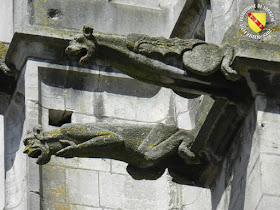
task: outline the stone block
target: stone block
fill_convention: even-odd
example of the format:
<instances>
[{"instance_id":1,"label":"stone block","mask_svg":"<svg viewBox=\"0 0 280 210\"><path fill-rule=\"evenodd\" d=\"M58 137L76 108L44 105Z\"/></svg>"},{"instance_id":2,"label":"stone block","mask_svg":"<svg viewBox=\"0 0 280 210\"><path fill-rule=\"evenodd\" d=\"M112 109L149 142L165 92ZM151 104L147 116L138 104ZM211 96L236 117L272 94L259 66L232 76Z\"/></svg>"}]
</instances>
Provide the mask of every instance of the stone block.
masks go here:
<instances>
[{"instance_id":1,"label":"stone block","mask_svg":"<svg viewBox=\"0 0 280 210\"><path fill-rule=\"evenodd\" d=\"M215 1L211 1L212 21L212 40L211 40L213 43L220 44L226 31L231 25L238 16L238 6L237 1L231 1L213 0Z\"/></svg>"},{"instance_id":2,"label":"stone block","mask_svg":"<svg viewBox=\"0 0 280 210\"><path fill-rule=\"evenodd\" d=\"M66 167L69 168L77 169L77 170L81 169L85 169L89 170L98 171L109 172L111 167L110 165L110 161L109 159L87 158L70 158L70 159L53 156L50 162L49 161L49 165Z\"/></svg>"},{"instance_id":3,"label":"stone block","mask_svg":"<svg viewBox=\"0 0 280 210\"><path fill-rule=\"evenodd\" d=\"M269 153L277 155L278 154L279 156L280 152L280 148L279 135L280 135L279 124L278 122L270 122L262 125L261 126L258 137L260 140L260 148L261 152L265 153Z\"/></svg>"},{"instance_id":4,"label":"stone block","mask_svg":"<svg viewBox=\"0 0 280 210\"><path fill-rule=\"evenodd\" d=\"M34 191L30 192L29 193L29 198L28 202L29 200L28 205L30 205L26 208L31 209L40 209L41 207L40 201L40 197L41 195L37 192L32 192ZM25 207L23 204L22 207L18 208L24 209Z\"/></svg>"},{"instance_id":5,"label":"stone block","mask_svg":"<svg viewBox=\"0 0 280 210\"><path fill-rule=\"evenodd\" d=\"M42 186L42 196L46 201L51 202L65 202L66 192L66 175L65 168L61 167L53 166L49 165L45 165L43 166L42 167L42 180L41 178Z\"/></svg>"},{"instance_id":6,"label":"stone block","mask_svg":"<svg viewBox=\"0 0 280 210\"><path fill-rule=\"evenodd\" d=\"M31 61L27 61L27 62L22 71L25 71L25 93L26 100L37 101L39 101L39 81L40 83L38 76L38 67L35 63Z\"/></svg>"},{"instance_id":7,"label":"stone block","mask_svg":"<svg viewBox=\"0 0 280 210\"><path fill-rule=\"evenodd\" d=\"M29 158L25 161L27 161L28 181L29 190L32 192L36 193L40 192L41 177L40 174L40 167L37 163L36 165L36 159Z\"/></svg>"},{"instance_id":8,"label":"stone block","mask_svg":"<svg viewBox=\"0 0 280 210\"><path fill-rule=\"evenodd\" d=\"M72 115L72 123L95 123L96 121L96 117L92 115L87 115L74 112Z\"/></svg>"},{"instance_id":9,"label":"stone block","mask_svg":"<svg viewBox=\"0 0 280 210\"><path fill-rule=\"evenodd\" d=\"M261 154L261 158L260 156L261 162L261 169L262 185L262 189L264 194L268 194L272 196L280 196L280 191L279 193L280 185L279 175L280 173L280 165L279 163L280 159L279 155L267 154Z\"/></svg>"},{"instance_id":10,"label":"stone block","mask_svg":"<svg viewBox=\"0 0 280 210\"><path fill-rule=\"evenodd\" d=\"M183 206L182 210L194 209L197 210L210 210L212 209L211 202L211 194L209 189L199 188L200 187L186 186L182 186L182 206Z\"/></svg>"},{"instance_id":11,"label":"stone block","mask_svg":"<svg viewBox=\"0 0 280 210\"><path fill-rule=\"evenodd\" d=\"M97 207L99 206L99 191L98 177L98 173L93 171L87 170L83 170L71 169L67 168L66 171L66 194L65 198L67 203Z\"/></svg>"},{"instance_id":12,"label":"stone block","mask_svg":"<svg viewBox=\"0 0 280 210\"><path fill-rule=\"evenodd\" d=\"M61 110L65 110L65 89L63 88L50 86L46 84L42 83L41 84L41 98L40 103L43 107L53 109Z\"/></svg>"},{"instance_id":13,"label":"stone block","mask_svg":"<svg viewBox=\"0 0 280 210\"><path fill-rule=\"evenodd\" d=\"M75 90L70 88L68 89L67 89L65 98L66 104L66 110L76 110L74 111L78 113L92 115L93 113L94 108L93 107L94 94L91 92L79 90Z\"/></svg>"},{"instance_id":14,"label":"stone block","mask_svg":"<svg viewBox=\"0 0 280 210\"><path fill-rule=\"evenodd\" d=\"M125 203L125 197L124 195L125 191L125 187L124 183L126 179L126 176L122 175L106 173L99 172L100 188L100 205L106 208L117 208L124 209Z\"/></svg>"},{"instance_id":15,"label":"stone block","mask_svg":"<svg viewBox=\"0 0 280 210\"><path fill-rule=\"evenodd\" d=\"M111 161L112 167L112 173L127 175L128 175L128 172L126 171L127 163L121 161L113 160Z\"/></svg>"},{"instance_id":16,"label":"stone block","mask_svg":"<svg viewBox=\"0 0 280 210\"><path fill-rule=\"evenodd\" d=\"M66 209L77 210L103 210L102 208L98 208L86 206L72 204L60 202L53 202L43 201L42 206L43 209L54 210L62 210Z\"/></svg>"},{"instance_id":17,"label":"stone block","mask_svg":"<svg viewBox=\"0 0 280 210\"><path fill-rule=\"evenodd\" d=\"M144 209L155 210L167 210L169 205L168 184L166 175L155 181L149 181L145 180L137 181L128 176L116 174L100 173L100 197L101 205L107 208L111 208L115 209L117 208L129 210L140 210Z\"/></svg>"},{"instance_id":18,"label":"stone block","mask_svg":"<svg viewBox=\"0 0 280 210\"><path fill-rule=\"evenodd\" d=\"M278 196L276 196L264 195L261 200L256 209L257 210L279 210L280 208L280 197Z\"/></svg>"},{"instance_id":19,"label":"stone block","mask_svg":"<svg viewBox=\"0 0 280 210\"><path fill-rule=\"evenodd\" d=\"M43 108L38 104L39 103L34 101L28 100L27 100L25 104L26 117L25 128L28 131L32 131L33 128L38 125L39 119L40 108L41 109Z\"/></svg>"},{"instance_id":20,"label":"stone block","mask_svg":"<svg viewBox=\"0 0 280 210\"><path fill-rule=\"evenodd\" d=\"M168 111L169 109L170 92L165 89L158 92L158 94L151 98L141 98L126 96L122 96L106 93L108 94L102 94L102 102L98 103L99 107L102 107L103 114L107 117L130 120L146 122L157 122L162 121L168 117L169 113ZM160 101L160 103L157 102Z\"/></svg>"},{"instance_id":21,"label":"stone block","mask_svg":"<svg viewBox=\"0 0 280 210\"><path fill-rule=\"evenodd\" d=\"M27 199L27 190L26 169L26 155L22 153L22 150L18 151L20 152L5 155L5 168L6 172L5 187L5 198L6 204L5 208L7 209L11 208L11 209L21 205L25 206L23 204Z\"/></svg>"},{"instance_id":22,"label":"stone block","mask_svg":"<svg viewBox=\"0 0 280 210\"><path fill-rule=\"evenodd\" d=\"M12 38L13 34L13 4L11 1L7 0L3 0L2 2L1 0L0 11L0 32L1 30L0 37L0 41L6 42L10 42Z\"/></svg>"},{"instance_id":23,"label":"stone block","mask_svg":"<svg viewBox=\"0 0 280 210\"><path fill-rule=\"evenodd\" d=\"M98 0L84 2L83 4L79 4L74 0L69 0L67 3L63 4L56 0L50 0L46 1L40 0L34 0L30 6L33 12L28 14L33 24L41 26L46 26L54 28L71 28L80 29L82 25L87 24L94 25L96 30L111 33L123 34L136 33L143 33L149 35L169 37L186 0L166 1L156 1L152 3L147 1L127 1L123 0L103 1L96 1ZM149 23L149 27L147 27L147 23Z\"/></svg>"},{"instance_id":24,"label":"stone block","mask_svg":"<svg viewBox=\"0 0 280 210\"><path fill-rule=\"evenodd\" d=\"M178 114L177 119L177 127L182 129L189 130L193 129L194 127L191 121L192 121L190 115L190 113L189 112L186 112Z\"/></svg>"},{"instance_id":25,"label":"stone block","mask_svg":"<svg viewBox=\"0 0 280 210\"><path fill-rule=\"evenodd\" d=\"M150 180L134 181L131 177L127 177L125 184L125 209L132 210L140 210L144 209L155 210L169 210L169 200L170 202L169 192L168 177L165 175L157 180Z\"/></svg>"}]
</instances>

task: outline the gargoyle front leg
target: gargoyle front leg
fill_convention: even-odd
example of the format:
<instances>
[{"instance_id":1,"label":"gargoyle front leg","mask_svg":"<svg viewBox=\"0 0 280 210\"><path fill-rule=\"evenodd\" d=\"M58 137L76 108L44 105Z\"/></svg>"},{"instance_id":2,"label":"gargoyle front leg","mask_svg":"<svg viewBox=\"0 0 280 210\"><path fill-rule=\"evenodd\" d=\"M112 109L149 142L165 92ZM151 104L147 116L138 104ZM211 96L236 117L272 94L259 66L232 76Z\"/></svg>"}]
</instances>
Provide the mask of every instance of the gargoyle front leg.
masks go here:
<instances>
[{"instance_id":1,"label":"gargoyle front leg","mask_svg":"<svg viewBox=\"0 0 280 210\"><path fill-rule=\"evenodd\" d=\"M77 144L75 142L68 140L60 140L60 143L65 146L65 147L58 151L57 151L55 155L61 157L69 158L76 157L99 157L103 156L106 157L108 152L110 153L110 147L113 145L120 145L124 142L120 135L116 134L112 132L107 132L98 131L95 133L99 133L93 135L94 137L88 140L81 143ZM110 154L109 156L106 158L110 158ZM113 146L112 149L114 148Z\"/></svg>"},{"instance_id":2,"label":"gargoyle front leg","mask_svg":"<svg viewBox=\"0 0 280 210\"><path fill-rule=\"evenodd\" d=\"M224 53L224 55L221 66L221 70L225 77L229 80L235 81L239 79L240 77L239 73L231 67L230 66L232 62L234 55L234 48L228 44L226 44L222 45L222 46Z\"/></svg>"}]
</instances>

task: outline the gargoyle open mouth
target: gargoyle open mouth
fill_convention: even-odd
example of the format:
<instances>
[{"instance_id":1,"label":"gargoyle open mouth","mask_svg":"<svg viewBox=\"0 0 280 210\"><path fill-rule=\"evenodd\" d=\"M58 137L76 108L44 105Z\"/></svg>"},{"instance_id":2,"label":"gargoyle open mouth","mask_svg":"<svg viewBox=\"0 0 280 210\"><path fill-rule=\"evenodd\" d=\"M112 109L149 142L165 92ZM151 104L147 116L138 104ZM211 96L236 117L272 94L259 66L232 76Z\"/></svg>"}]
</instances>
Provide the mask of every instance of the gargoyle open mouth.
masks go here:
<instances>
[{"instance_id":1,"label":"gargoyle open mouth","mask_svg":"<svg viewBox=\"0 0 280 210\"><path fill-rule=\"evenodd\" d=\"M25 148L24 153L27 153L29 157L36 158L38 158L42 153L41 149L37 148L29 148L31 149L26 149Z\"/></svg>"},{"instance_id":2,"label":"gargoyle open mouth","mask_svg":"<svg viewBox=\"0 0 280 210\"><path fill-rule=\"evenodd\" d=\"M40 142L35 142L39 140L36 140L30 141L30 139L27 143L25 148L23 152L26 153L27 153L28 156L34 158L38 158L36 162L36 163L41 165L44 164L48 163L50 160L51 155L49 150L48 146L39 143L42 143Z\"/></svg>"},{"instance_id":3,"label":"gargoyle open mouth","mask_svg":"<svg viewBox=\"0 0 280 210\"><path fill-rule=\"evenodd\" d=\"M68 47L67 47L65 51L69 58L73 60L78 60L82 57L83 57L87 54L88 50L86 48L82 47L76 47L70 46Z\"/></svg>"}]
</instances>

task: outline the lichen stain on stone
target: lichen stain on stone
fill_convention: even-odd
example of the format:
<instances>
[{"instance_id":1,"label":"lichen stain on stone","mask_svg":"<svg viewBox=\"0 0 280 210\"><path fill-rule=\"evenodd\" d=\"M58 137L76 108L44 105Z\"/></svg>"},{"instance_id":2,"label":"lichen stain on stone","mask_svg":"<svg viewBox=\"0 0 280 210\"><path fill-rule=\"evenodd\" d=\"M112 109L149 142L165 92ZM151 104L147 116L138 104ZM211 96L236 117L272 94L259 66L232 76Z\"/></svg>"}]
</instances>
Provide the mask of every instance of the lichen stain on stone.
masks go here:
<instances>
[{"instance_id":1,"label":"lichen stain on stone","mask_svg":"<svg viewBox=\"0 0 280 210\"><path fill-rule=\"evenodd\" d=\"M280 26L277 25L272 28L276 31L280 31Z\"/></svg>"},{"instance_id":2,"label":"lichen stain on stone","mask_svg":"<svg viewBox=\"0 0 280 210\"><path fill-rule=\"evenodd\" d=\"M56 167L52 166L46 166L48 165L44 166L48 172L48 179L53 180L54 180L53 185L51 181L49 184L50 190L49 192L55 200L56 197L57 198L61 197L65 197L65 187L66 185L65 180L59 184L56 184L57 176L58 176Z\"/></svg>"},{"instance_id":3,"label":"lichen stain on stone","mask_svg":"<svg viewBox=\"0 0 280 210\"><path fill-rule=\"evenodd\" d=\"M238 35L245 35L241 29L238 30Z\"/></svg>"},{"instance_id":4,"label":"lichen stain on stone","mask_svg":"<svg viewBox=\"0 0 280 210\"><path fill-rule=\"evenodd\" d=\"M237 43L238 41L238 40L235 36L234 38L233 36L232 41Z\"/></svg>"},{"instance_id":5,"label":"lichen stain on stone","mask_svg":"<svg viewBox=\"0 0 280 210\"><path fill-rule=\"evenodd\" d=\"M8 48L7 45L6 47L4 43L0 42L0 59L4 59L8 50Z\"/></svg>"},{"instance_id":6,"label":"lichen stain on stone","mask_svg":"<svg viewBox=\"0 0 280 210\"><path fill-rule=\"evenodd\" d=\"M59 130L54 130L56 131L52 131L47 134L51 135L56 135L61 133L61 131Z\"/></svg>"},{"instance_id":7,"label":"lichen stain on stone","mask_svg":"<svg viewBox=\"0 0 280 210\"><path fill-rule=\"evenodd\" d=\"M95 131L94 134L95 135L99 136L101 139L103 136L107 136L113 138L111 137L115 137L115 134L111 132L107 131Z\"/></svg>"},{"instance_id":8,"label":"lichen stain on stone","mask_svg":"<svg viewBox=\"0 0 280 210\"><path fill-rule=\"evenodd\" d=\"M48 15L48 12L45 3L49 0L35 0L34 2L33 0L34 13L34 17L39 19L39 22L41 22L45 25L57 25L58 23L51 18L48 18L47 13Z\"/></svg>"},{"instance_id":9,"label":"lichen stain on stone","mask_svg":"<svg viewBox=\"0 0 280 210\"><path fill-rule=\"evenodd\" d=\"M253 54L257 53L257 49L256 48L252 48L254 49L251 49L251 53L255 53Z\"/></svg>"},{"instance_id":10,"label":"lichen stain on stone","mask_svg":"<svg viewBox=\"0 0 280 210\"><path fill-rule=\"evenodd\" d=\"M279 57L280 57L280 52L275 54L274 55L274 56Z\"/></svg>"}]
</instances>

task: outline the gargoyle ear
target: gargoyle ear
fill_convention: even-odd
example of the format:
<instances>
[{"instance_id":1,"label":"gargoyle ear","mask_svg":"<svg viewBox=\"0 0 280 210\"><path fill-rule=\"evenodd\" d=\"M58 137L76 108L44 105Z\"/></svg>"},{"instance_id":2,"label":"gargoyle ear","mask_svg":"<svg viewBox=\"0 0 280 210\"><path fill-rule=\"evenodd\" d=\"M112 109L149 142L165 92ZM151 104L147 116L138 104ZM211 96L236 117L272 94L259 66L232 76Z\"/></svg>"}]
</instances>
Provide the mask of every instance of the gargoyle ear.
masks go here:
<instances>
[{"instance_id":1,"label":"gargoyle ear","mask_svg":"<svg viewBox=\"0 0 280 210\"><path fill-rule=\"evenodd\" d=\"M33 128L33 132L36 134L41 134L42 132L42 128L39 124L39 126L37 126Z\"/></svg>"},{"instance_id":2,"label":"gargoyle ear","mask_svg":"<svg viewBox=\"0 0 280 210\"><path fill-rule=\"evenodd\" d=\"M83 33L85 37L89 38L89 37L93 36L93 29L94 31L93 27L86 25L84 25L83 29Z\"/></svg>"}]
</instances>

